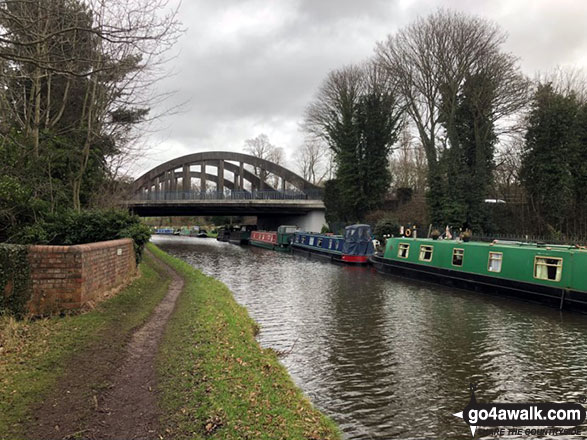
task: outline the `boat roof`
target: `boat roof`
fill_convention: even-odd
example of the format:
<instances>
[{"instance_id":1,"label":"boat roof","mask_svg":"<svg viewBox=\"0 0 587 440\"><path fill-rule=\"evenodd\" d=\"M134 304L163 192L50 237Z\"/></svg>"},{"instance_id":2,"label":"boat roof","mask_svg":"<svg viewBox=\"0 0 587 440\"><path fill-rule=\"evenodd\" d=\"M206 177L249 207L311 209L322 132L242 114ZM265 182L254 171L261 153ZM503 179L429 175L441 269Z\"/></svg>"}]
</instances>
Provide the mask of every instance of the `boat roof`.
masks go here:
<instances>
[{"instance_id":1,"label":"boat roof","mask_svg":"<svg viewBox=\"0 0 587 440\"><path fill-rule=\"evenodd\" d=\"M528 242L501 240L493 240L492 242L470 241L466 242L459 240L434 240L430 238L395 237L393 238L408 242L423 242L444 245L454 245L456 244L466 246L490 247L497 246L502 247L535 249L558 250L566 250L587 251L587 248L583 246L552 244Z\"/></svg>"},{"instance_id":2,"label":"boat roof","mask_svg":"<svg viewBox=\"0 0 587 440\"><path fill-rule=\"evenodd\" d=\"M370 228L370 225L366 224L355 224L348 226L344 229L351 229L366 228Z\"/></svg>"}]
</instances>

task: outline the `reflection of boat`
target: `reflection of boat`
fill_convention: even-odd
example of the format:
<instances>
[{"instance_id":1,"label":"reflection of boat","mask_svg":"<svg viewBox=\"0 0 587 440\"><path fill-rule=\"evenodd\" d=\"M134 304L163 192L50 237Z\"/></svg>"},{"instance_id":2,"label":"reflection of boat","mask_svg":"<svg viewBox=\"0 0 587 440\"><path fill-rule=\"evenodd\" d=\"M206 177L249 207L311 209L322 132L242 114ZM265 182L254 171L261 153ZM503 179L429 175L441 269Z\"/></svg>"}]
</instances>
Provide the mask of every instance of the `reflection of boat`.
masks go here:
<instances>
[{"instance_id":1,"label":"reflection of boat","mask_svg":"<svg viewBox=\"0 0 587 440\"><path fill-rule=\"evenodd\" d=\"M243 225L240 227L235 227L231 232L229 241L234 244L249 244L250 239L252 231L256 231L256 225Z\"/></svg>"},{"instance_id":2,"label":"reflection of boat","mask_svg":"<svg viewBox=\"0 0 587 440\"><path fill-rule=\"evenodd\" d=\"M417 239L402 237L387 239L385 253L372 256L371 261L378 271L396 274L472 290L504 294L552 304L560 307L579 308L587 309L587 250L583 247L495 241L491 243L447 240Z\"/></svg>"},{"instance_id":3,"label":"reflection of boat","mask_svg":"<svg viewBox=\"0 0 587 440\"><path fill-rule=\"evenodd\" d=\"M294 234L297 230L297 226L287 225L282 225L277 228L277 231L255 231L251 232L250 243L251 245L279 251L286 251L288 250Z\"/></svg>"},{"instance_id":4,"label":"reflection of boat","mask_svg":"<svg viewBox=\"0 0 587 440\"><path fill-rule=\"evenodd\" d=\"M303 232L296 232L292 243L293 253L312 254L329 259L333 261L339 261L354 264L367 264L369 256L373 254L374 250L372 238L371 229L369 225L356 224L346 227L343 235L322 234Z\"/></svg>"}]
</instances>

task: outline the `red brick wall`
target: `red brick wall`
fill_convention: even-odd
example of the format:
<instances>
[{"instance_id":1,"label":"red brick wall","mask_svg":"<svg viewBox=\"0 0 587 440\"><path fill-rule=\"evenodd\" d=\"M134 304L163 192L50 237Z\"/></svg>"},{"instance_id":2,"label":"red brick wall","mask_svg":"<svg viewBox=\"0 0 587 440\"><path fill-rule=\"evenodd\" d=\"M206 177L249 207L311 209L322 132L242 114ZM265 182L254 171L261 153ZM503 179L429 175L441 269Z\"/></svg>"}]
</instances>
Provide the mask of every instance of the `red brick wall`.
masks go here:
<instances>
[{"instance_id":1,"label":"red brick wall","mask_svg":"<svg viewBox=\"0 0 587 440\"><path fill-rule=\"evenodd\" d=\"M79 309L91 302L98 303L107 293L124 285L136 274L136 265L132 239L121 239L110 241L71 246L29 246L29 258L32 282L32 296L29 302L29 312L34 315L44 315Z\"/></svg>"}]
</instances>

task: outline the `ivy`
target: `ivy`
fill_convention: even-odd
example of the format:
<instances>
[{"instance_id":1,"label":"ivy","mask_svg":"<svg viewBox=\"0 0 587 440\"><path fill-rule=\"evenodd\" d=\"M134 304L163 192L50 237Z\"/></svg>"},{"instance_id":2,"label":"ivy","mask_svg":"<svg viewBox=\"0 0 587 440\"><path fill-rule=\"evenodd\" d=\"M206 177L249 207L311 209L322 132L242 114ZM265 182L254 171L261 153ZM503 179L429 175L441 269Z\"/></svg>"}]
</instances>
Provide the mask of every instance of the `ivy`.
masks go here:
<instances>
[{"instance_id":1,"label":"ivy","mask_svg":"<svg viewBox=\"0 0 587 440\"><path fill-rule=\"evenodd\" d=\"M21 317L26 314L26 305L31 296L32 290L30 284L30 268L28 258L28 246L0 244L0 314L12 314L18 317Z\"/></svg>"}]
</instances>

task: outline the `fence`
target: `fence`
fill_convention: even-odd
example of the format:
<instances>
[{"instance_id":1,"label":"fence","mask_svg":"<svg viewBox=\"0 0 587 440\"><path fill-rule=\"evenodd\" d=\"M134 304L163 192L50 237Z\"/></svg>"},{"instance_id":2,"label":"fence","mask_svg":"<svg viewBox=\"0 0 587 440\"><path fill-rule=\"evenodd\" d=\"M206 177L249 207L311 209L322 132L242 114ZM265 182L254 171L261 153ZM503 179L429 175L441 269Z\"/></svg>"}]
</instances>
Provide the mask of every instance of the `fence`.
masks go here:
<instances>
[{"instance_id":1,"label":"fence","mask_svg":"<svg viewBox=\"0 0 587 440\"><path fill-rule=\"evenodd\" d=\"M296 191L297 190L275 191L260 191L256 190L250 191L241 191L225 190L224 192L214 191L208 191L204 192L196 191L177 191L155 192L143 192L135 195L133 199L138 201L189 200L323 200L323 190L318 190Z\"/></svg>"}]
</instances>

